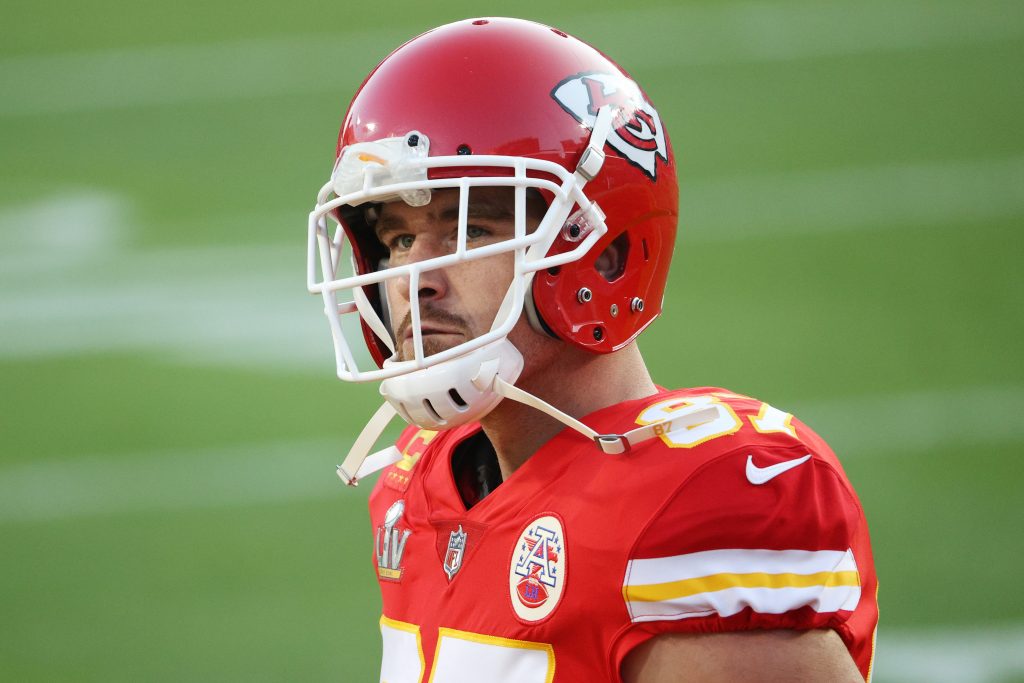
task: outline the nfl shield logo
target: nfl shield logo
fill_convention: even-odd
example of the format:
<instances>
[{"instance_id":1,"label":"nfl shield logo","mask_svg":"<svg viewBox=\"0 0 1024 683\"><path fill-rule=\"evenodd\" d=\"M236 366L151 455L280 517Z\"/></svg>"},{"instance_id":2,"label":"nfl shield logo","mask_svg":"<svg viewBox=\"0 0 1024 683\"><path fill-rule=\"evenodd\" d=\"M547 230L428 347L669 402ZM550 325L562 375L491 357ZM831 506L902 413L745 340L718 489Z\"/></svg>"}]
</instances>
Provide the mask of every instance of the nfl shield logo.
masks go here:
<instances>
[{"instance_id":1,"label":"nfl shield logo","mask_svg":"<svg viewBox=\"0 0 1024 683\"><path fill-rule=\"evenodd\" d=\"M466 545L467 535L460 524L458 530L451 532L447 549L443 565L444 570L450 582L461 567Z\"/></svg>"}]
</instances>

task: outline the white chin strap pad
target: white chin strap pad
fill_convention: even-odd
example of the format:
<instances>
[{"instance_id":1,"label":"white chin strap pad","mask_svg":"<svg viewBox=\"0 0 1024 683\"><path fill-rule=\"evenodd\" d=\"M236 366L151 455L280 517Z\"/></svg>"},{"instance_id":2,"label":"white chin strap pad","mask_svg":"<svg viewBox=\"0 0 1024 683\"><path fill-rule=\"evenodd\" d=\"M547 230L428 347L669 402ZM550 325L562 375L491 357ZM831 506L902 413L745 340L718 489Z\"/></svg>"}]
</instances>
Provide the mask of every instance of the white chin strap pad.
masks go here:
<instances>
[{"instance_id":1,"label":"white chin strap pad","mask_svg":"<svg viewBox=\"0 0 1024 683\"><path fill-rule=\"evenodd\" d=\"M448 429L480 419L492 410L504 397L494 389L495 379L499 378L510 384L517 380L523 368L523 355L506 339L501 339L462 356L440 364L384 380L380 387L380 393L406 421L425 429L435 430Z\"/></svg>"}]
</instances>

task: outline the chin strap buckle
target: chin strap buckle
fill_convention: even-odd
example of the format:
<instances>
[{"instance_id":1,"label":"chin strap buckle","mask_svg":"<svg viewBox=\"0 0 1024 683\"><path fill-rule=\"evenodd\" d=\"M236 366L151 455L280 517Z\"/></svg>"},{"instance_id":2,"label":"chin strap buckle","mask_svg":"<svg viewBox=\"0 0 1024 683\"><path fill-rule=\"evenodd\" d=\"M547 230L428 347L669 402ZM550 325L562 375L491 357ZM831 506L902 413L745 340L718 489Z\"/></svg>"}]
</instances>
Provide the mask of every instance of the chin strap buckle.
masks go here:
<instances>
[{"instance_id":1,"label":"chin strap buckle","mask_svg":"<svg viewBox=\"0 0 1024 683\"><path fill-rule=\"evenodd\" d=\"M618 455L631 451L631 445L624 435L614 434L601 434L593 437L596 444L605 454L612 455Z\"/></svg>"}]
</instances>

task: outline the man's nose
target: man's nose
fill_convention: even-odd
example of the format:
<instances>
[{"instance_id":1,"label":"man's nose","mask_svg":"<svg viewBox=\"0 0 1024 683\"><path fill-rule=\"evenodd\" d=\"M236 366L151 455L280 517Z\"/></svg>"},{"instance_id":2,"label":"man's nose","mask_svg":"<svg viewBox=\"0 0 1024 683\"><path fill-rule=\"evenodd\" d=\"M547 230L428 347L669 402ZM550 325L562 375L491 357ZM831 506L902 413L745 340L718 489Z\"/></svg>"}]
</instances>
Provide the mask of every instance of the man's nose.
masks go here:
<instances>
[{"instance_id":1,"label":"man's nose","mask_svg":"<svg viewBox=\"0 0 1024 683\"><path fill-rule=\"evenodd\" d=\"M432 300L443 298L447 291L447 279L443 268L419 271L417 285L418 295L421 300L427 299ZM437 244L434 240L426 239L417 239L408 255L406 263L411 264L425 261L452 253L443 245ZM407 300L411 299L410 284L411 277L402 277L399 283L399 293Z\"/></svg>"}]
</instances>

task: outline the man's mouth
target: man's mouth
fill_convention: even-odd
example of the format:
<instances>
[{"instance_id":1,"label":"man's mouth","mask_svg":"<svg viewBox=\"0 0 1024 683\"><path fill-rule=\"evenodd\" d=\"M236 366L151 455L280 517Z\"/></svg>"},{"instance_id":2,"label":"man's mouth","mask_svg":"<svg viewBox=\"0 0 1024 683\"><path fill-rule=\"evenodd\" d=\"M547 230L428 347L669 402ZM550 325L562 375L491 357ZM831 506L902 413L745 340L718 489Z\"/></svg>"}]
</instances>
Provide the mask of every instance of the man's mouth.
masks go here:
<instances>
[{"instance_id":1,"label":"man's mouth","mask_svg":"<svg viewBox=\"0 0 1024 683\"><path fill-rule=\"evenodd\" d=\"M461 335L461 331L421 325L421 333L423 337L434 335ZM404 337L404 341L410 341L413 339L413 331L411 327L406 330Z\"/></svg>"},{"instance_id":2,"label":"man's mouth","mask_svg":"<svg viewBox=\"0 0 1024 683\"><path fill-rule=\"evenodd\" d=\"M460 317L443 310L424 310L420 323L422 346L424 357L436 354L458 345L471 337L466 321ZM398 327L396 338L399 342L396 356L401 360L408 360L414 356L413 331L411 315L407 314Z\"/></svg>"}]
</instances>

